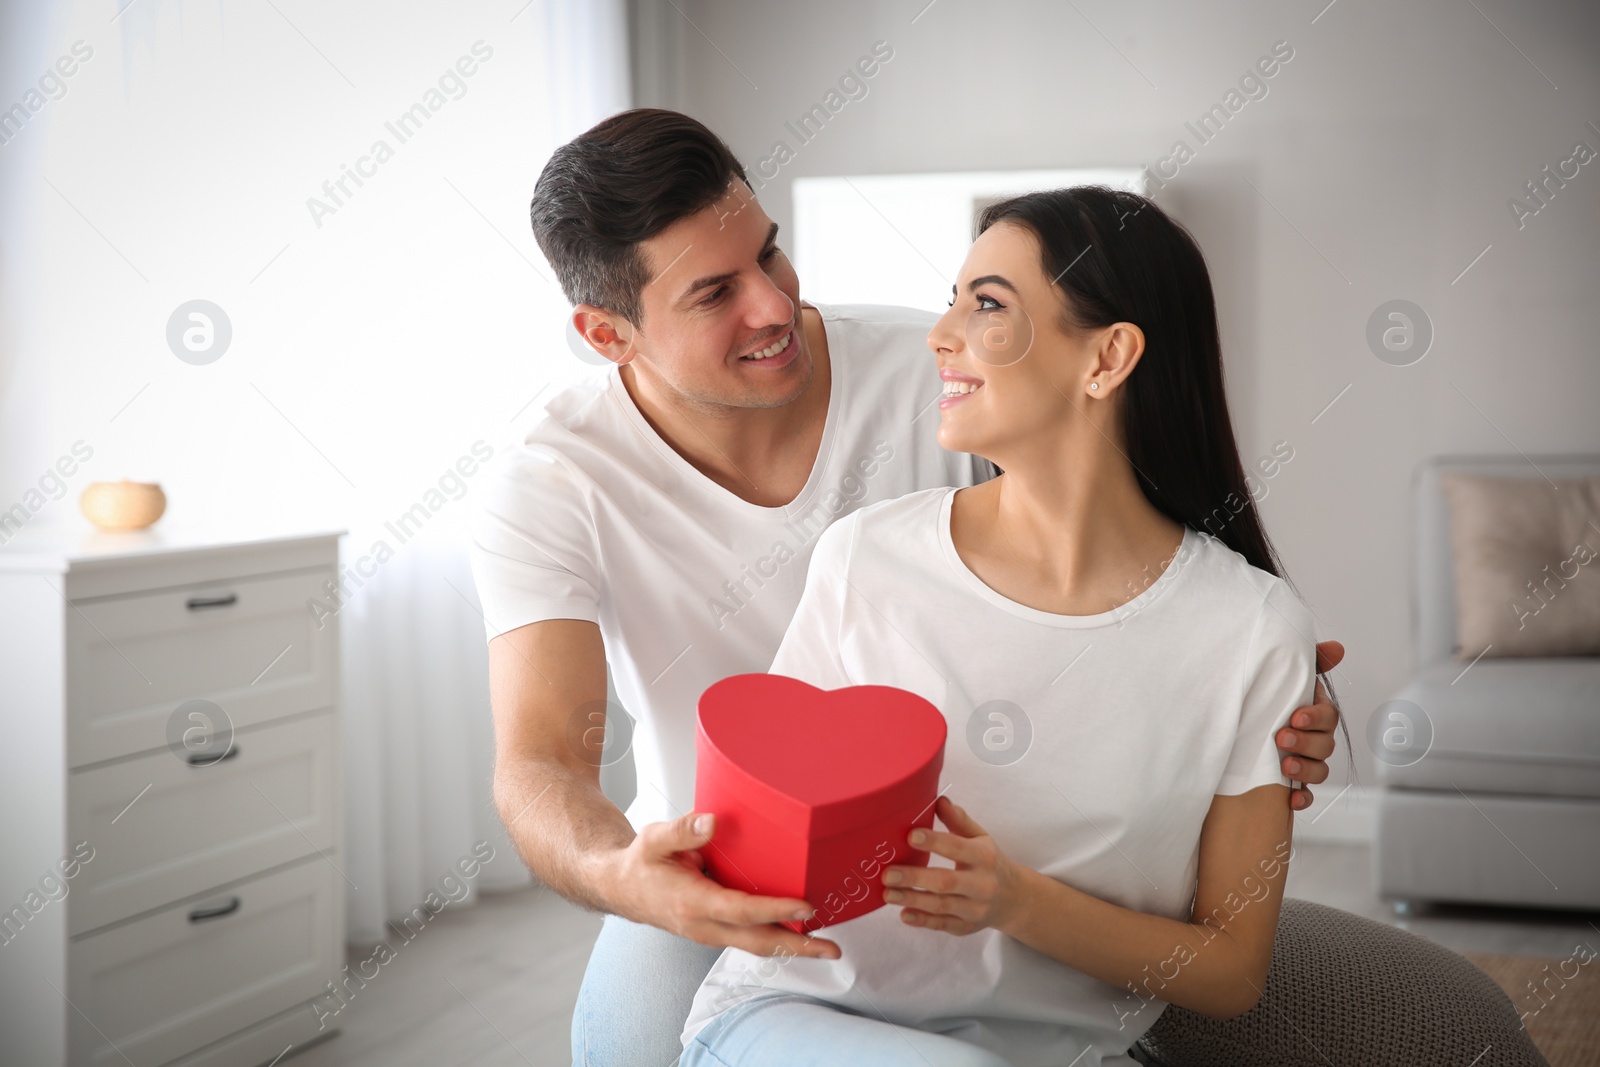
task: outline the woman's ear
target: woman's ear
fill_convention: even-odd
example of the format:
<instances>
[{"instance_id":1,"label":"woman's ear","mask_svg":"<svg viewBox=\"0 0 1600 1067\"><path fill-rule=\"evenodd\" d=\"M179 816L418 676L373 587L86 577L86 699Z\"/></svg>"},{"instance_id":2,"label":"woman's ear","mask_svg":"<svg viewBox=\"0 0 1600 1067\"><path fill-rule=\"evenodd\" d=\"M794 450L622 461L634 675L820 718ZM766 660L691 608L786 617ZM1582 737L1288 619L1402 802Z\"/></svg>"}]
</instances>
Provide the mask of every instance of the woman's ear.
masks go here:
<instances>
[{"instance_id":1,"label":"woman's ear","mask_svg":"<svg viewBox=\"0 0 1600 1067\"><path fill-rule=\"evenodd\" d=\"M1109 397L1132 372L1142 356L1145 346L1145 338L1142 330L1132 323L1117 322L1099 331L1094 361L1083 384L1083 390L1090 398L1101 399Z\"/></svg>"}]
</instances>

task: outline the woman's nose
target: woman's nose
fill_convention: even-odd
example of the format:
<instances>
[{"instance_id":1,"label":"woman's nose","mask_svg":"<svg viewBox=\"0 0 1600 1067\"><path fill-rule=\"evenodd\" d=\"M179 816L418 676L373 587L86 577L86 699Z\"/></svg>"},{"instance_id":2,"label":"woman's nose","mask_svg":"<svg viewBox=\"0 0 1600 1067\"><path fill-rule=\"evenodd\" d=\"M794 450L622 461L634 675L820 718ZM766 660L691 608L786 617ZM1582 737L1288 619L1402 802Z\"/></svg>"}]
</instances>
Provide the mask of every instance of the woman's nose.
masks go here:
<instances>
[{"instance_id":1,"label":"woman's nose","mask_svg":"<svg viewBox=\"0 0 1600 1067\"><path fill-rule=\"evenodd\" d=\"M956 314L953 308L941 316L928 335L926 343L930 350L937 354L943 352L957 352L963 347L964 339L961 331L953 328L952 316Z\"/></svg>"}]
</instances>

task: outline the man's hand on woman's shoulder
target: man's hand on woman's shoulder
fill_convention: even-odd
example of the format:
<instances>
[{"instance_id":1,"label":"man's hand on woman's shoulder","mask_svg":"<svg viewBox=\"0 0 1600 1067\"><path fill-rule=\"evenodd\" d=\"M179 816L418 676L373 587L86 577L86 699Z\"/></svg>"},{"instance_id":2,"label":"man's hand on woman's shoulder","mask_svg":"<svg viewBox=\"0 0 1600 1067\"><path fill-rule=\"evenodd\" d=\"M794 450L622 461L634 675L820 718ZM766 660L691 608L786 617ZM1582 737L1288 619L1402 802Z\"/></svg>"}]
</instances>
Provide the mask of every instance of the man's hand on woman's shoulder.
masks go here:
<instances>
[{"instance_id":1,"label":"man's hand on woman's shoulder","mask_svg":"<svg viewBox=\"0 0 1600 1067\"><path fill-rule=\"evenodd\" d=\"M1282 774L1307 786L1325 781L1329 773L1327 761L1335 749L1334 732L1338 726L1340 716L1319 679L1315 691L1315 702L1294 712L1287 727L1278 732L1277 746L1286 753L1282 760ZM1317 645L1316 659L1318 673L1330 671L1344 659L1345 649L1338 641L1324 641ZM1290 792L1290 807L1296 811L1308 809L1314 800L1311 790L1305 787Z\"/></svg>"}]
</instances>

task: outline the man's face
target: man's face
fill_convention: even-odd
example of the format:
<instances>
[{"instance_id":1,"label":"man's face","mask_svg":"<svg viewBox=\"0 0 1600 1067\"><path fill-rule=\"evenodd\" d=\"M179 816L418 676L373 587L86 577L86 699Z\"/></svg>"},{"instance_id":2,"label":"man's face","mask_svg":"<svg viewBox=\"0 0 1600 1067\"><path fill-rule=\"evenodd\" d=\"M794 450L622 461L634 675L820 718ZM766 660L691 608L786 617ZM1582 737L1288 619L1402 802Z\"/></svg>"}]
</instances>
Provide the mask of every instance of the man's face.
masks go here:
<instances>
[{"instance_id":1,"label":"man's face","mask_svg":"<svg viewBox=\"0 0 1600 1067\"><path fill-rule=\"evenodd\" d=\"M776 244L778 226L768 218L747 185L736 178L722 198L699 213L681 220L639 246L652 279L641 292L642 328L633 328L631 347L635 371L694 407L714 411L730 408L772 408L792 403L812 381L813 361L799 319L798 279L789 260Z\"/></svg>"}]
</instances>

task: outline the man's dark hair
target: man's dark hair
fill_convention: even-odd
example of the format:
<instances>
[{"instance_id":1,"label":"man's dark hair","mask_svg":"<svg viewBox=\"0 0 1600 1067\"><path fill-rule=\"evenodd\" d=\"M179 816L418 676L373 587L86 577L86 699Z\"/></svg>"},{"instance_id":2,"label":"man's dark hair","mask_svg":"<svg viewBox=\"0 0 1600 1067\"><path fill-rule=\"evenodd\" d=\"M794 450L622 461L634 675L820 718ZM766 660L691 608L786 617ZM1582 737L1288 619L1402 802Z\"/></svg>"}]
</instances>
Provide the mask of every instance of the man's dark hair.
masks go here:
<instances>
[{"instance_id":1,"label":"man's dark hair","mask_svg":"<svg viewBox=\"0 0 1600 1067\"><path fill-rule=\"evenodd\" d=\"M608 118L554 151L536 183L530 210L533 232L570 302L605 307L638 326L641 322L640 292L650 278L638 244L719 200L733 178L746 179L744 169L723 141L703 124L686 115L666 109L632 109Z\"/></svg>"}]
</instances>

